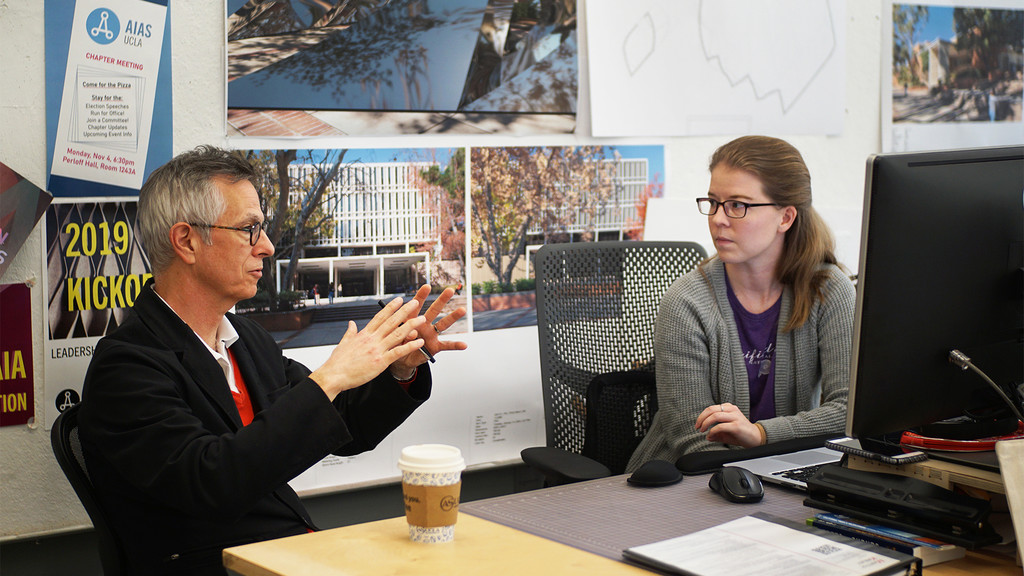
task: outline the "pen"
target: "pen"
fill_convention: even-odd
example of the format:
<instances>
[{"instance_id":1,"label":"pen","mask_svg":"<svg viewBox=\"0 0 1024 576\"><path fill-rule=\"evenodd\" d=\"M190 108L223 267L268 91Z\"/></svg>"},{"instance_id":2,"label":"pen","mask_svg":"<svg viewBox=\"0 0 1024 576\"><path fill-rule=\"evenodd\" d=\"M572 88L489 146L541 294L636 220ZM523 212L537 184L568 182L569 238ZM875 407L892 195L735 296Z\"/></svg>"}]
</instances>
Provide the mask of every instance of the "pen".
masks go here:
<instances>
[{"instance_id":1,"label":"pen","mask_svg":"<svg viewBox=\"0 0 1024 576\"><path fill-rule=\"evenodd\" d=\"M420 350L428 360L432 363L436 363L434 356L424 347L420 347ZM386 303L382 300L378 299L378 304L382 309L386 307Z\"/></svg>"}]
</instances>

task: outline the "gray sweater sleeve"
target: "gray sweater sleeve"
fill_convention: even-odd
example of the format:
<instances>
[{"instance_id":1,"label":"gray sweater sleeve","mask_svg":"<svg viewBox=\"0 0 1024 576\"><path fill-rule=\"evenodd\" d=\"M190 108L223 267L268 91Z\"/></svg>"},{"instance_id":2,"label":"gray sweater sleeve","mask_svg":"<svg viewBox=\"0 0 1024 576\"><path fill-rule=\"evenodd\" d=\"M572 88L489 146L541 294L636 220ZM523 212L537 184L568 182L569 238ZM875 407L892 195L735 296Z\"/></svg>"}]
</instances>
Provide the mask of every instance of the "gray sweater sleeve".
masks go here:
<instances>
[{"instance_id":1,"label":"gray sweater sleeve","mask_svg":"<svg viewBox=\"0 0 1024 576\"><path fill-rule=\"evenodd\" d=\"M659 406L650 430L630 461L629 471L652 459L674 460L686 453L728 447L708 442L695 428L696 418L709 405L728 402L736 405L749 417L748 383L734 319L726 297L723 264L715 258L705 266L706 275L696 269L676 281L663 296L656 323L655 354ZM824 300L816 303L807 322L796 331L779 334L776 355L776 417L762 421L769 442L828 432L841 433L845 421L854 305L853 285L837 267L830 267ZM791 312L793 294L786 290L779 325L784 326Z\"/></svg>"}]
</instances>

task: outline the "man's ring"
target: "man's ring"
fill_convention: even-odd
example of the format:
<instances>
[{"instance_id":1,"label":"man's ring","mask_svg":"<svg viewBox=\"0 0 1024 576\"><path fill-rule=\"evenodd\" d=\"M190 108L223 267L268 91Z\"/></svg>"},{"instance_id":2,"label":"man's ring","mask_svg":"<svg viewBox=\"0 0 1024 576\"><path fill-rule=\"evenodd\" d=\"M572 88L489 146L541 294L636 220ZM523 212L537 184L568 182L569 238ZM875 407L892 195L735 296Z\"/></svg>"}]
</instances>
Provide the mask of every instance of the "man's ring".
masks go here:
<instances>
[{"instance_id":1,"label":"man's ring","mask_svg":"<svg viewBox=\"0 0 1024 576\"><path fill-rule=\"evenodd\" d=\"M432 324L432 326L436 333L439 335L441 334L441 330L438 329L436 324Z\"/></svg>"}]
</instances>

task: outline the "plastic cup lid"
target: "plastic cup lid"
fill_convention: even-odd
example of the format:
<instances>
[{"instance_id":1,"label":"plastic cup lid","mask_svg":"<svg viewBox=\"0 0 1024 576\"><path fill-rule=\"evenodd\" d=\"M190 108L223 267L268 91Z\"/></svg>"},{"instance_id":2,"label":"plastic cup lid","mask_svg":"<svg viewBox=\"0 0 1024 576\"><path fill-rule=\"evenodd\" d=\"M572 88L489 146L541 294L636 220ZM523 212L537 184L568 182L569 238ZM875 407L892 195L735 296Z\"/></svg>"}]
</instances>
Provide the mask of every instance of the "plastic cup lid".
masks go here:
<instances>
[{"instance_id":1,"label":"plastic cup lid","mask_svg":"<svg viewBox=\"0 0 1024 576\"><path fill-rule=\"evenodd\" d=\"M460 449L454 446L439 444L421 444L408 446L402 449L398 464L399 468L405 471L426 473L460 471L466 467Z\"/></svg>"}]
</instances>

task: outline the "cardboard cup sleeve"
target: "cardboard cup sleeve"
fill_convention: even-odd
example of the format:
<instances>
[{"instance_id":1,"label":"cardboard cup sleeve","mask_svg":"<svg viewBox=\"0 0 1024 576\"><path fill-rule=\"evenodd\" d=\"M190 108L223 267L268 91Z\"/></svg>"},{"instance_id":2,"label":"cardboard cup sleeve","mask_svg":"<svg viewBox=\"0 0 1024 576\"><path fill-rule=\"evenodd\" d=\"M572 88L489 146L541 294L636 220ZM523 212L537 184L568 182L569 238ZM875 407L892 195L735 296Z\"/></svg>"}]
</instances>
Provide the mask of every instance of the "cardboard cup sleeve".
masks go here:
<instances>
[{"instance_id":1,"label":"cardboard cup sleeve","mask_svg":"<svg viewBox=\"0 0 1024 576\"><path fill-rule=\"evenodd\" d=\"M416 485L403 483L403 493L407 522L412 525L429 528L455 525L457 518L461 486L461 481L454 484L437 486L433 485Z\"/></svg>"}]
</instances>

